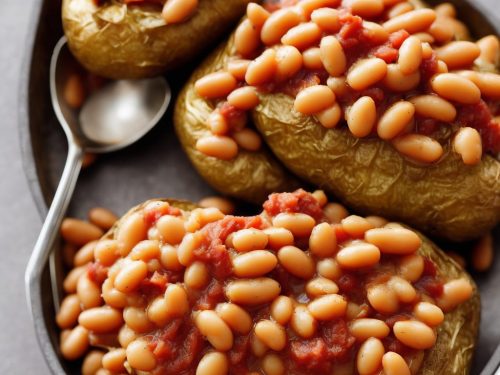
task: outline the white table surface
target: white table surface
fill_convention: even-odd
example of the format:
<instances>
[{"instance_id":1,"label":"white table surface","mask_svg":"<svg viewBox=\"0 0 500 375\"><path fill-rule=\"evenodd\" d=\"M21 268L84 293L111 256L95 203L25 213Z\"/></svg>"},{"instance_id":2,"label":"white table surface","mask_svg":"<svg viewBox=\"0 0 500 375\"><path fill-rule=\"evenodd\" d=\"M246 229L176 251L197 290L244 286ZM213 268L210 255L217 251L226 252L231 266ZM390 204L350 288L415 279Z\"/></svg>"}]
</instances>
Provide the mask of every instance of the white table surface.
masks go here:
<instances>
[{"instance_id":1,"label":"white table surface","mask_svg":"<svg viewBox=\"0 0 500 375\"><path fill-rule=\"evenodd\" d=\"M32 6L37 0L0 0L0 34L1 38L0 59L0 204L1 210L0 235L3 258L0 263L0 373L4 375L40 375L49 374L35 339L25 300L24 287L24 271L29 255L41 226L41 221L32 198L23 172L17 126L17 106L20 75L20 67L23 62L26 41ZM500 12L500 0L477 0L478 2L490 7L494 12Z\"/></svg>"}]
</instances>

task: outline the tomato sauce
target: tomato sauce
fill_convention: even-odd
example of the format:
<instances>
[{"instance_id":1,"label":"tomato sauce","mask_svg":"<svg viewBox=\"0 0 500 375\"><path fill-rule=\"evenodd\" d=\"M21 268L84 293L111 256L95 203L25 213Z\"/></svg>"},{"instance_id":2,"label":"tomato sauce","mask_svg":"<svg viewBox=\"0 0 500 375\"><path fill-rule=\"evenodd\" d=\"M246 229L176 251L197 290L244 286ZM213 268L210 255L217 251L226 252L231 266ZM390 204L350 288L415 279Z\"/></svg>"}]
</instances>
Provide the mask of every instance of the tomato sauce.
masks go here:
<instances>
[{"instance_id":1,"label":"tomato sauce","mask_svg":"<svg viewBox=\"0 0 500 375\"><path fill-rule=\"evenodd\" d=\"M233 233L239 230L249 228L264 229L269 225L268 221L280 213L304 213L312 216L318 221L327 221L322 209L312 195L301 189L291 193L272 194L264 204L265 216L240 217L227 215L222 219L205 225L200 231L202 238L200 245L194 250L195 258L205 263L212 278L208 285L200 290L186 289L192 311L214 310L219 303L227 302L224 290L225 284L232 279L231 249L226 248L226 240ZM286 327L288 341L285 348L276 354L283 360L288 374L299 375L311 375L331 373L337 365L352 362L361 344L350 333L347 317L326 321L318 321L314 335L307 339L298 337L291 327ZM184 317L171 320L165 327L156 329L146 334L144 338L157 359L158 365L152 373L156 375L171 374L194 375L200 359L207 351L212 350L193 323L191 313ZM411 319L414 304L402 304L395 314L382 314L375 311L368 303L366 292L369 286L387 282L394 273L396 256L383 255L379 264L373 268L344 272L336 282L340 295L359 306L359 316L383 320L391 329L397 321ZM227 353L231 375L244 375L261 368L261 359L253 354L251 343L253 333L241 335L234 332L234 344ZM153 273L140 284L138 292L149 301L164 293L169 283L182 282L184 272L161 270ZM267 276L279 282L281 286L281 294L293 297L300 303L309 303L309 298L305 291L305 281L294 276L278 264ZM433 261L424 258L424 270L421 279L414 284L416 289L435 298L442 293L443 284ZM405 356L412 356L417 352L399 342L392 333L382 340L385 348ZM267 304L262 306L244 306L255 323L262 319L269 319L271 307ZM101 280L107 269L96 262L89 266L88 272L93 280ZM351 239L340 225L334 225L338 244ZM159 218L154 209L146 215L148 223L153 223ZM302 248L307 249L309 244L304 243Z\"/></svg>"},{"instance_id":2,"label":"tomato sauce","mask_svg":"<svg viewBox=\"0 0 500 375\"><path fill-rule=\"evenodd\" d=\"M165 215L180 216L182 212L177 208L170 205L162 204L159 203L145 209L143 214L146 225L150 227L154 225L160 217Z\"/></svg>"},{"instance_id":3,"label":"tomato sauce","mask_svg":"<svg viewBox=\"0 0 500 375\"><path fill-rule=\"evenodd\" d=\"M324 219L323 211L315 198L310 194L301 189L300 189L292 193L279 193L271 194L263 206L266 213L271 216L275 216L280 213L284 212L289 213L303 213L312 216L316 221L320 221Z\"/></svg>"}]
</instances>

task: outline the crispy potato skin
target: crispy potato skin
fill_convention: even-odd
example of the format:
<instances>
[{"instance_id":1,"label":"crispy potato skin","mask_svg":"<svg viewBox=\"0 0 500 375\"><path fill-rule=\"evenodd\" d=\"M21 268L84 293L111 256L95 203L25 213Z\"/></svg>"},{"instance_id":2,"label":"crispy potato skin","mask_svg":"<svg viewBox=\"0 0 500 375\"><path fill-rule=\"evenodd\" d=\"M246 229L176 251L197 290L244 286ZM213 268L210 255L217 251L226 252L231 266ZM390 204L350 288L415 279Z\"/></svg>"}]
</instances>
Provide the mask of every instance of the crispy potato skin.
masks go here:
<instances>
[{"instance_id":1,"label":"crispy potato skin","mask_svg":"<svg viewBox=\"0 0 500 375\"><path fill-rule=\"evenodd\" d=\"M229 59L232 43L228 43L227 47L221 46L201 64L191 77L179 95L176 104L174 114L174 123L176 132L183 147L191 161L201 176L212 186L221 193L255 203L262 203L273 192L287 191L294 190L299 184L282 166L266 148L256 152L250 152L240 149L238 154L234 159L226 161L204 155L195 148L196 141L204 136L210 136L211 132L206 124L208 117L215 107L213 103L198 96L195 91L194 86L196 80L209 73L222 69Z\"/></svg>"},{"instance_id":2,"label":"crispy potato skin","mask_svg":"<svg viewBox=\"0 0 500 375\"><path fill-rule=\"evenodd\" d=\"M253 113L254 122L277 157L293 172L304 179L332 193L354 210L365 214L372 213L404 222L429 234L455 241L461 241L479 237L497 224L500 219L500 162L488 155L476 166L468 166L453 152L449 143L445 146L445 154L442 160L433 165L423 165L412 162L400 154L388 143L377 138L357 139L345 128L337 129L325 129L311 116L303 116L293 110L293 98L282 94L261 95L261 103Z\"/></svg>"},{"instance_id":3,"label":"crispy potato skin","mask_svg":"<svg viewBox=\"0 0 500 375\"><path fill-rule=\"evenodd\" d=\"M248 0L200 0L198 8L191 18L180 24L166 25L158 7L144 6L129 7L114 0L100 7L96 7L91 0L63 0L62 11L63 26L71 51L86 69L96 74L113 79L140 78L157 75L191 60L222 36L225 31L244 14Z\"/></svg>"},{"instance_id":4,"label":"crispy potato skin","mask_svg":"<svg viewBox=\"0 0 500 375\"><path fill-rule=\"evenodd\" d=\"M479 329L481 304L480 297L477 287L471 277L453 260L426 237L419 233L423 241L419 253L431 259L438 268L438 273L448 279L453 279L464 277L469 280L474 289L473 297L451 312L445 314L445 320L437 331L437 340L435 345L430 351L426 351L423 364L417 375L469 375Z\"/></svg>"},{"instance_id":5,"label":"crispy potato skin","mask_svg":"<svg viewBox=\"0 0 500 375\"><path fill-rule=\"evenodd\" d=\"M445 314L445 319L437 331L438 337L434 348L426 353L418 375L468 375L469 373L477 337L480 319L480 297L475 283L463 269L426 237L419 233L423 241L419 253L431 259L438 268L438 272L447 279L466 277L473 285L474 293L471 299L457 308L452 312ZM139 210L155 199L143 203L131 209L105 234L105 238L113 238L119 227L126 217ZM197 207L194 203L169 199L160 199L182 210L188 211Z\"/></svg>"}]
</instances>

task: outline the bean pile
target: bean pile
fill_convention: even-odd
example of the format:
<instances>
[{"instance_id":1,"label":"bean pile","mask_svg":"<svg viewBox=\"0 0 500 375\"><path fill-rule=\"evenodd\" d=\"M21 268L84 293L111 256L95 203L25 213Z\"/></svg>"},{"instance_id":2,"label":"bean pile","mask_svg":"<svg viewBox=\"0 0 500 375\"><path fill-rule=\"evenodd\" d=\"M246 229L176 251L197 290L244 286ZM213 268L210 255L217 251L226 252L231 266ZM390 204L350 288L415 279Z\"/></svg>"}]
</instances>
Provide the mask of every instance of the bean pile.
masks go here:
<instances>
[{"instance_id":1,"label":"bean pile","mask_svg":"<svg viewBox=\"0 0 500 375\"><path fill-rule=\"evenodd\" d=\"M61 229L63 237L74 246L83 246L72 259L75 268L65 277L64 288L67 294L55 319L62 330L60 348L62 355L69 360L83 358L82 373L104 375L136 371L140 373L216 375L233 374L263 374L267 375L329 373L350 374L372 374L382 370L388 375L415 374L423 361L424 350L432 348L436 340L436 329L443 321L446 313L468 299L474 290L466 278L450 280L439 273L432 261L417 252L422 244L420 237L409 229L375 216L365 218L349 214L343 206L328 202L322 190L310 194L298 189L295 193L271 194L260 215L248 217L227 215L213 205L230 210L232 204L218 198L203 200L206 207L185 212L163 201L149 201L127 214L110 233L97 240L116 218L103 209L92 211L89 217L94 224L67 218Z\"/></svg>"},{"instance_id":2,"label":"bean pile","mask_svg":"<svg viewBox=\"0 0 500 375\"><path fill-rule=\"evenodd\" d=\"M444 154L443 145L447 143L438 137L440 130L451 128L452 148L468 166L478 164L486 151L496 155L500 150L500 123L498 119L500 92L500 76L496 72L500 51L498 37L490 35L474 43L470 41L466 26L456 19L456 10L449 2L432 9L418 6L413 2L401 0L303 0L295 1L267 2L263 6L253 3L248 4L247 15L234 34L234 57L223 70L206 75L194 83L197 95L214 101L216 108L206 121L213 135L197 140L196 148L204 154L226 160L234 158L240 149L255 151L262 147L259 135L247 125L247 111L259 106L261 93L284 93L295 98L294 110L304 115L313 116L324 128L334 128L345 122L352 135L359 138L375 136L392 144L402 155L422 163L436 163Z\"/></svg>"}]
</instances>

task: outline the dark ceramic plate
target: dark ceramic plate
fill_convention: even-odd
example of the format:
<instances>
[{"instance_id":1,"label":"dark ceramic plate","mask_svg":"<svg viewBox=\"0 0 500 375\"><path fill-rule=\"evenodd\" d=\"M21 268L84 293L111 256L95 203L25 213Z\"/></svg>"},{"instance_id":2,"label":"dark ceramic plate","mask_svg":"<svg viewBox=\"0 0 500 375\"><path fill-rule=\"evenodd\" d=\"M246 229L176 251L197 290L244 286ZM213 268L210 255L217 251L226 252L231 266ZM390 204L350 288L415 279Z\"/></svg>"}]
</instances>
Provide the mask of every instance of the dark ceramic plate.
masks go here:
<instances>
[{"instance_id":1,"label":"dark ceramic plate","mask_svg":"<svg viewBox=\"0 0 500 375\"><path fill-rule=\"evenodd\" d=\"M109 208L120 214L140 202L153 197L174 197L195 201L214 192L197 174L182 151L180 145L175 136L171 122L171 112L168 112L159 125L140 142L122 151L100 157L96 164L81 173L68 215L84 218L90 207L101 206ZM60 19L60 0L40 0L35 7L32 21L33 26L23 75L20 102L19 128L26 174L40 215L45 216L63 168L67 147L64 135L56 119L50 102L49 87L49 61L54 46L62 34ZM500 320L500 296L497 289L500 284L500 257L497 256L492 271L477 276L482 298L482 325L472 374L491 375L496 367L485 368L500 341L500 324L492 324ZM35 313L35 317L46 324L50 337L40 339L40 345L52 370L63 368L67 374L78 374L80 365L58 360L58 331L54 319L54 307L48 264L40 287L43 297L42 314ZM484 17L465 0L455 0L461 19L466 20L476 38L493 33L500 33L498 26L490 16L499 10L482 11ZM191 70L189 67L167 77L175 93ZM495 234L496 249L500 252L500 231L498 227ZM56 248L55 267L61 269L63 263ZM500 351L495 357L500 357Z\"/></svg>"}]
</instances>

